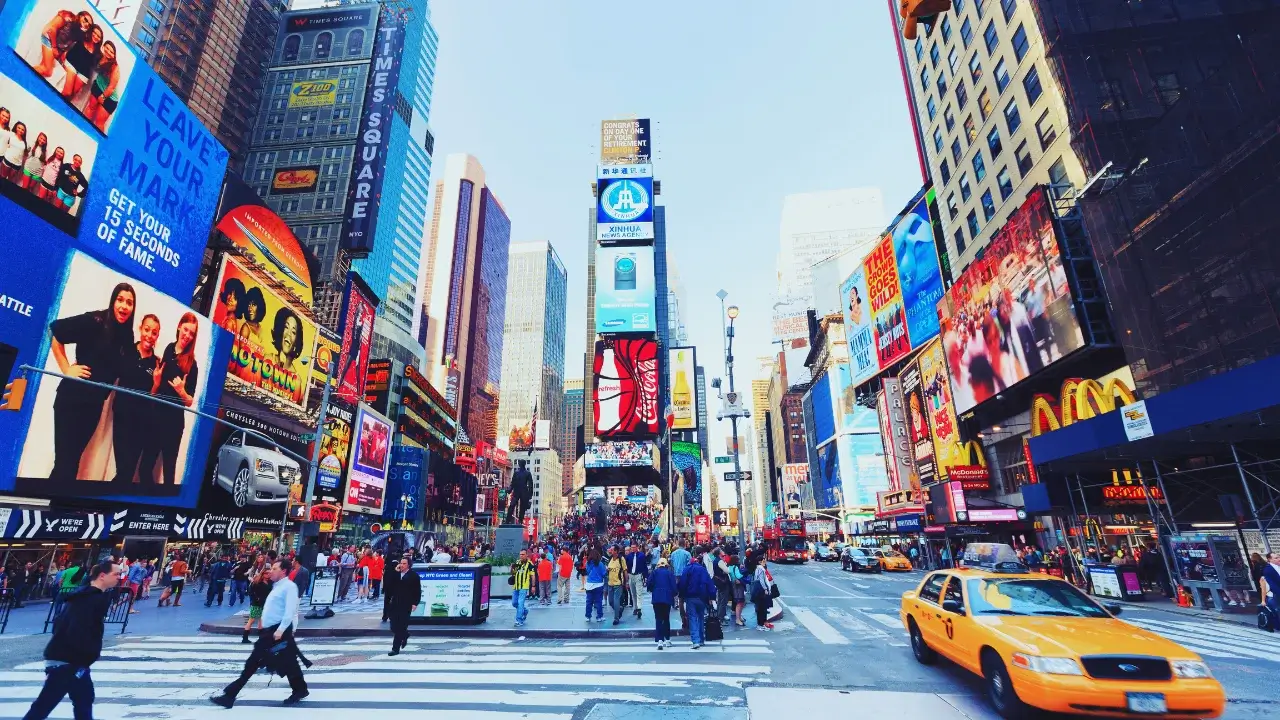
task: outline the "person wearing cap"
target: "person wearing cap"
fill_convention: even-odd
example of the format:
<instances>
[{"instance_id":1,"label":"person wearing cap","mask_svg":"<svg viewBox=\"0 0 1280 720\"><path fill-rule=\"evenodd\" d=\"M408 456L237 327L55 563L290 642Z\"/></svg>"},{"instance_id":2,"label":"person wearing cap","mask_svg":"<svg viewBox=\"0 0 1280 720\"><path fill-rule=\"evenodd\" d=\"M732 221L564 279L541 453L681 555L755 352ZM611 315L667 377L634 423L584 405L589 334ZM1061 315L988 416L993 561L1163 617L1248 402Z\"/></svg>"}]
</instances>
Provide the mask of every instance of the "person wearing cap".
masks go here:
<instances>
[{"instance_id":1,"label":"person wearing cap","mask_svg":"<svg viewBox=\"0 0 1280 720\"><path fill-rule=\"evenodd\" d=\"M655 627L654 638L659 650L670 646L671 629L670 612L675 599L677 582L668 560L660 557L655 568L649 572L646 584L651 596L655 619Z\"/></svg>"}]
</instances>

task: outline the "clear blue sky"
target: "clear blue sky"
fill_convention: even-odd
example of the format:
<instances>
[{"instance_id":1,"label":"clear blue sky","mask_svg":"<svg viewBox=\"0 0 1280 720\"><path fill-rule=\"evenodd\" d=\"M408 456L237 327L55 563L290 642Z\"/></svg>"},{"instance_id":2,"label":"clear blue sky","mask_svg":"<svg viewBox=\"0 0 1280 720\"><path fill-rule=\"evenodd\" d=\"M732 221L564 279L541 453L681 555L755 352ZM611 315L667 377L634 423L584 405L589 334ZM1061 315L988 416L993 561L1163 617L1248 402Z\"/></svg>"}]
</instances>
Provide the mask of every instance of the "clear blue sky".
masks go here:
<instances>
[{"instance_id":1,"label":"clear blue sky","mask_svg":"<svg viewBox=\"0 0 1280 720\"><path fill-rule=\"evenodd\" d=\"M565 377L580 377L585 340L587 222L602 119L632 115L654 120L655 176L663 182L659 202L667 207L669 251L684 277L690 337L710 378L724 375L719 301L714 294L722 287L742 310L735 348L735 377L745 391L756 370L756 356L770 354L769 296L775 286L780 210L785 194L860 186L880 186L890 215L908 201L921 183L887 3L883 0L835 0L787 2L707 0L655 0L644 3L596 2L588 0L429 0L441 47L430 119L438 164L451 152L476 155L512 221L513 242L547 239L557 248L570 275ZM728 424L710 438L714 454L722 453Z\"/></svg>"}]
</instances>

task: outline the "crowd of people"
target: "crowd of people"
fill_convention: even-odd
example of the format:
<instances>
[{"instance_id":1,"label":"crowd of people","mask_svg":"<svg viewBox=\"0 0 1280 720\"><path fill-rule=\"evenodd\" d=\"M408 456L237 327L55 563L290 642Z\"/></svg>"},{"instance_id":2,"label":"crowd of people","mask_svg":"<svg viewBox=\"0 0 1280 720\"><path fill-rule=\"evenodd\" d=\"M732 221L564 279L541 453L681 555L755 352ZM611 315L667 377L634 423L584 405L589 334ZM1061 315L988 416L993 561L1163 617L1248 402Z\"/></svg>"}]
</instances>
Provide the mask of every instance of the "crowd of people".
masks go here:
<instances>
[{"instance_id":1,"label":"crowd of people","mask_svg":"<svg viewBox=\"0 0 1280 720\"><path fill-rule=\"evenodd\" d=\"M657 526L659 513L656 507L645 504L621 502L608 505L603 514L604 535L607 541L625 543L633 540L643 543L648 542ZM575 544L591 541L599 535L601 511L596 505L581 505L563 517L557 537Z\"/></svg>"}]
</instances>

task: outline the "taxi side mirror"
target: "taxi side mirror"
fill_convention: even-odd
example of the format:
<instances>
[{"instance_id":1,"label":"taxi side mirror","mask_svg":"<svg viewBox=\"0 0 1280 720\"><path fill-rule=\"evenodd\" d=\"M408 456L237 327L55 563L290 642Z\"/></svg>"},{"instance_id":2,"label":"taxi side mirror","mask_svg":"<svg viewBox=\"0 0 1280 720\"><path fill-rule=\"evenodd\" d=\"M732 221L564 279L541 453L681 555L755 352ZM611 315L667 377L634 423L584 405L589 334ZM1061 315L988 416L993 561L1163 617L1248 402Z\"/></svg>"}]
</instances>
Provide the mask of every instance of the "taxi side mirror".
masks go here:
<instances>
[{"instance_id":1,"label":"taxi side mirror","mask_svg":"<svg viewBox=\"0 0 1280 720\"><path fill-rule=\"evenodd\" d=\"M947 612L963 615L965 611L961 602L954 599L945 599L942 603L942 609Z\"/></svg>"},{"instance_id":2,"label":"taxi side mirror","mask_svg":"<svg viewBox=\"0 0 1280 720\"><path fill-rule=\"evenodd\" d=\"M1103 605L1104 609L1113 616L1119 616L1123 610L1123 606L1117 603L1108 603Z\"/></svg>"}]
</instances>

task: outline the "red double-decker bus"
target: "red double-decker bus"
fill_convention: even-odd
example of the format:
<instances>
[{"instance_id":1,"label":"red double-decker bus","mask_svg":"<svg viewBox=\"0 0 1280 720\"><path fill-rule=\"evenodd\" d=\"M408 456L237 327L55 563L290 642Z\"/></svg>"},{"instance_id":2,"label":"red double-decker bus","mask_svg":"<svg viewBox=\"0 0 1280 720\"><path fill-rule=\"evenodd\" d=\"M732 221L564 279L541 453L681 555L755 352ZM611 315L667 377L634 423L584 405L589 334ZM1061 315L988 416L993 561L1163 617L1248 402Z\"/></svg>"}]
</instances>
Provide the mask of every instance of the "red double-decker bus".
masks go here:
<instances>
[{"instance_id":1,"label":"red double-decker bus","mask_svg":"<svg viewBox=\"0 0 1280 720\"><path fill-rule=\"evenodd\" d=\"M809 559L806 541L806 533L803 520L778 518L772 525L765 527L764 534L767 556L769 562L791 562L804 563Z\"/></svg>"}]
</instances>

